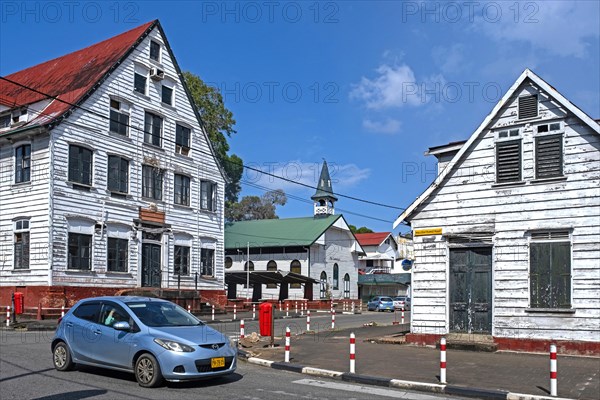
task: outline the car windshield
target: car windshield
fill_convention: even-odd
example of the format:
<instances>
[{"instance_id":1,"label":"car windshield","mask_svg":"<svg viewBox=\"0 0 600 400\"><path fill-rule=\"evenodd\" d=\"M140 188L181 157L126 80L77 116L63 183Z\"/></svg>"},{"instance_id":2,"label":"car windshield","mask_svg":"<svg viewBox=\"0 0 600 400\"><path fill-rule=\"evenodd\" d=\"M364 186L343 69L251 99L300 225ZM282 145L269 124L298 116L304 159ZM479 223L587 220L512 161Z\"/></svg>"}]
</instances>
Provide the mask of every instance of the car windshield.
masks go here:
<instances>
[{"instance_id":1,"label":"car windshield","mask_svg":"<svg viewBox=\"0 0 600 400\"><path fill-rule=\"evenodd\" d=\"M128 306L141 321L144 324L151 327L188 326L195 326L202 325L204 323L182 308L172 303L164 302L133 302L127 304Z\"/></svg>"}]
</instances>

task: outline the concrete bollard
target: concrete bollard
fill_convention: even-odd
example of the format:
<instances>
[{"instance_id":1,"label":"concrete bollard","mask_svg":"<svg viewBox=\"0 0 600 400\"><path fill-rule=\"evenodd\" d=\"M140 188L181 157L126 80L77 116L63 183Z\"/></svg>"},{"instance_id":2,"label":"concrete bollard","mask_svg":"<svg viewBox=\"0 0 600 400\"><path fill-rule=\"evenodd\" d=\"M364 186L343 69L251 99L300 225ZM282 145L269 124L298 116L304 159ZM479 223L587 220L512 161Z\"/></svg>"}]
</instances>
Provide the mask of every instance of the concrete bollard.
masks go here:
<instances>
[{"instance_id":1,"label":"concrete bollard","mask_svg":"<svg viewBox=\"0 0 600 400\"><path fill-rule=\"evenodd\" d=\"M215 308L214 303L211 308L212 310L211 309L212 313L212 321L216 320L215 319Z\"/></svg>"},{"instance_id":2,"label":"concrete bollard","mask_svg":"<svg viewBox=\"0 0 600 400\"><path fill-rule=\"evenodd\" d=\"M243 318L240 322L240 339L244 339L245 337L245 328L244 321Z\"/></svg>"},{"instance_id":3,"label":"concrete bollard","mask_svg":"<svg viewBox=\"0 0 600 400\"><path fill-rule=\"evenodd\" d=\"M557 395L557 350L556 345L552 344L550 346L550 395L556 397Z\"/></svg>"},{"instance_id":4,"label":"concrete bollard","mask_svg":"<svg viewBox=\"0 0 600 400\"><path fill-rule=\"evenodd\" d=\"M447 338L443 337L440 340L440 382L444 384L446 383L446 339Z\"/></svg>"},{"instance_id":5,"label":"concrete bollard","mask_svg":"<svg viewBox=\"0 0 600 400\"><path fill-rule=\"evenodd\" d=\"M355 370L355 334L351 332L350 337L350 373L356 373Z\"/></svg>"},{"instance_id":6,"label":"concrete bollard","mask_svg":"<svg viewBox=\"0 0 600 400\"><path fill-rule=\"evenodd\" d=\"M285 362L288 363L290 362L290 328L288 327L286 327L285 346Z\"/></svg>"},{"instance_id":7,"label":"concrete bollard","mask_svg":"<svg viewBox=\"0 0 600 400\"><path fill-rule=\"evenodd\" d=\"M310 310L307 310L306 325L306 330L309 331L311 330L310 325Z\"/></svg>"},{"instance_id":8,"label":"concrete bollard","mask_svg":"<svg viewBox=\"0 0 600 400\"><path fill-rule=\"evenodd\" d=\"M335 329L335 309L332 309L331 316L331 328L332 330Z\"/></svg>"},{"instance_id":9,"label":"concrete bollard","mask_svg":"<svg viewBox=\"0 0 600 400\"><path fill-rule=\"evenodd\" d=\"M353 301L352 304L351 311L353 315L355 312L355 304Z\"/></svg>"}]
</instances>

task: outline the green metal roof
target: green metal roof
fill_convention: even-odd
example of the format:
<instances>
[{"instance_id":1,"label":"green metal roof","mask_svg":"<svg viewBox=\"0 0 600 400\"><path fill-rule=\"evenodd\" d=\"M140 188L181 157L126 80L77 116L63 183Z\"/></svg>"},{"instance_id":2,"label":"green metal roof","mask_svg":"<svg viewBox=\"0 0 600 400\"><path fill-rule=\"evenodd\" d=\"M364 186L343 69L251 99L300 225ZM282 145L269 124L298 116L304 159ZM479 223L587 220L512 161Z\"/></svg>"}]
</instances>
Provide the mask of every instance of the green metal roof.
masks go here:
<instances>
[{"instance_id":1,"label":"green metal roof","mask_svg":"<svg viewBox=\"0 0 600 400\"><path fill-rule=\"evenodd\" d=\"M234 222L225 224L225 249L245 249L249 243L250 248L271 247L304 246L310 246L333 224L342 216L340 215L327 215L329 216L317 217L293 218L245 221Z\"/></svg>"}]
</instances>

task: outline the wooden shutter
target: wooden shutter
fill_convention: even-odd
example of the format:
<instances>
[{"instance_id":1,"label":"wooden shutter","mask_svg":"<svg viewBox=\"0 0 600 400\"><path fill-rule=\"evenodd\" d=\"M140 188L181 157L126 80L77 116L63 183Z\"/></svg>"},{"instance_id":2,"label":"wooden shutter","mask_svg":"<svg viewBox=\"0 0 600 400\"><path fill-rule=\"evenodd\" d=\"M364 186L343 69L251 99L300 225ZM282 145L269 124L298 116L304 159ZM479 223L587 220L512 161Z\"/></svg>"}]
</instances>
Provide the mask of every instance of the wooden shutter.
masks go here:
<instances>
[{"instance_id":1,"label":"wooden shutter","mask_svg":"<svg viewBox=\"0 0 600 400\"><path fill-rule=\"evenodd\" d=\"M548 272L550 261L550 243L532 243L530 245L530 288L531 308L549 308L550 306L549 297L551 292L550 289L550 276Z\"/></svg>"},{"instance_id":2,"label":"wooden shutter","mask_svg":"<svg viewBox=\"0 0 600 400\"><path fill-rule=\"evenodd\" d=\"M518 119L522 119L536 117L538 116L538 95L529 95L527 96L523 96L518 98Z\"/></svg>"},{"instance_id":3,"label":"wooden shutter","mask_svg":"<svg viewBox=\"0 0 600 400\"><path fill-rule=\"evenodd\" d=\"M551 135L547 136L537 137L535 141L536 161L536 178L547 178L563 176L563 162L562 135Z\"/></svg>"},{"instance_id":4,"label":"wooden shutter","mask_svg":"<svg viewBox=\"0 0 600 400\"><path fill-rule=\"evenodd\" d=\"M521 181L521 139L517 140L496 142L496 163L497 183L512 182L516 182Z\"/></svg>"}]
</instances>

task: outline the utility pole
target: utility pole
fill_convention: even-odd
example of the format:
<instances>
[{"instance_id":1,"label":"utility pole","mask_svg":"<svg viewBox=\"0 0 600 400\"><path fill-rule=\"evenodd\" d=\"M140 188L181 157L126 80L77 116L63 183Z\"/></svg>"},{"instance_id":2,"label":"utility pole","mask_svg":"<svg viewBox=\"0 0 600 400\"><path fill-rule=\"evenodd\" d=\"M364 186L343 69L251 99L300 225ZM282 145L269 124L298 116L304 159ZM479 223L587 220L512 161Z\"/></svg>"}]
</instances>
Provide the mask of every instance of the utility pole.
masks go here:
<instances>
[{"instance_id":1,"label":"utility pole","mask_svg":"<svg viewBox=\"0 0 600 400\"><path fill-rule=\"evenodd\" d=\"M247 242L247 266L246 270L247 274L246 289L246 298L248 301L249 297L249 285L250 265L250 261L249 246L249 242Z\"/></svg>"}]
</instances>

